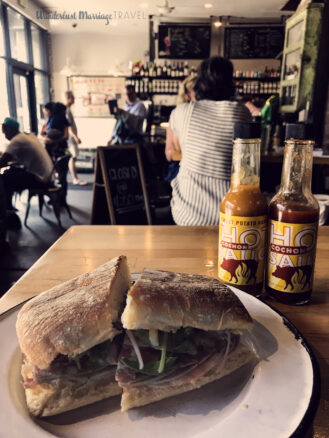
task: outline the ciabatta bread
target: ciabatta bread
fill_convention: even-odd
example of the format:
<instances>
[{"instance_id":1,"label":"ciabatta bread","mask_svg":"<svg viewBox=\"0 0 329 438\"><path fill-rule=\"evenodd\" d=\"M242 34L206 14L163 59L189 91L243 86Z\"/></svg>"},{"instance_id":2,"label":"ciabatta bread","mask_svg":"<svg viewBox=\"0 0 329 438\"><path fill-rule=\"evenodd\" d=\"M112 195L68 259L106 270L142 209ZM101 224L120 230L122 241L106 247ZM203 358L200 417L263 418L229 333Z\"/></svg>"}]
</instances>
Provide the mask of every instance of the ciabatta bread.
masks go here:
<instances>
[{"instance_id":1,"label":"ciabatta bread","mask_svg":"<svg viewBox=\"0 0 329 438\"><path fill-rule=\"evenodd\" d=\"M121 393L121 389L115 381L113 372L110 374L103 372L94 375L90 378L72 380L63 378L51 383L45 383L39 384L25 390L28 408L32 415L37 416L51 416L81 407Z\"/></svg>"},{"instance_id":2,"label":"ciabatta bread","mask_svg":"<svg viewBox=\"0 0 329 438\"><path fill-rule=\"evenodd\" d=\"M130 285L131 277L125 256L120 256L99 267L93 271L79 276L42 293L24 305L18 315L16 329L21 350L29 362L41 369L47 369L58 354L73 357L108 339L112 339L119 331L112 324L118 320L120 310L124 304L125 294Z\"/></svg>"},{"instance_id":3,"label":"ciabatta bread","mask_svg":"<svg viewBox=\"0 0 329 438\"><path fill-rule=\"evenodd\" d=\"M132 330L137 329L157 329L165 331L174 331L181 327L192 327L207 330L235 329L250 328L252 324L251 317L237 296L225 285L211 277L201 275L178 273L156 270L149 270L145 269L129 292L125 309L122 316L122 321L124 328Z\"/></svg>"}]
</instances>

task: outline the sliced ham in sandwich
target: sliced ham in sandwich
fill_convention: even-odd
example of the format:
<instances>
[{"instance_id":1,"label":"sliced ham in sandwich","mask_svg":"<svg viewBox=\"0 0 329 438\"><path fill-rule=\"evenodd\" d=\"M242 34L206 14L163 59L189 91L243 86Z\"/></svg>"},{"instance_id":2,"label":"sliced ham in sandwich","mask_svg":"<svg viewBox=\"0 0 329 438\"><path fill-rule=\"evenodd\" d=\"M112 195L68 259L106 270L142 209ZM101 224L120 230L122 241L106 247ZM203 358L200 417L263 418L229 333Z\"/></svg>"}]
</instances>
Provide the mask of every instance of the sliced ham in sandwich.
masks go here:
<instances>
[{"instance_id":1,"label":"sliced ham in sandwich","mask_svg":"<svg viewBox=\"0 0 329 438\"><path fill-rule=\"evenodd\" d=\"M126 333L117 368L116 379L123 390L121 405L123 411L192 390L225 376L255 358L250 348L241 342L241 330L249 330L252 326L252 319L239 299L229 288L213 278L200 275L184 274L163 271L145 270L128 293L126 308L121 316Z\"/></svg>"}]
</instances>

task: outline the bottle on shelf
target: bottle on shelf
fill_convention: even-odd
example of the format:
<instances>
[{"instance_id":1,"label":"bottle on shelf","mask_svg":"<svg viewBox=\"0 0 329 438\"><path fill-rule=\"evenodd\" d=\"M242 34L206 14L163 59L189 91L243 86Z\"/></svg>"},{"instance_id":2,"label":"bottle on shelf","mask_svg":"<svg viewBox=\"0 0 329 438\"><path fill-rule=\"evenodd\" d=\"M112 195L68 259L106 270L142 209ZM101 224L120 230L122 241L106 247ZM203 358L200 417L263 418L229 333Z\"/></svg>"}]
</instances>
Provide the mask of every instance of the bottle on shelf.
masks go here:
<instances>
[{"instance_id":1,"label":"bottle on shelf","mask_svg":"<svg viewBox=\"0 0 329 438\"><path fill-rule=\"evenodd\" d=\"M142 63L140 67L139 74L140 76L144 76L145 72L144 68L144 64Z\"/></svg>"},{"instance_id":2,"label":"bottle on shelf","mask_svg":"<svg viewBox=\"0 0 329 438\"><path fill-rule=\"evenodd\" d=\"M162 66L159 64L157 64L157 68L156 73L157 76L162 76Z\"/></svg>"},{"instance_id":3,"label":"bottle on shelf","mask_svg":"<svg viewBox=\"0 0 329 438\"><path fill-rule=\"evenodd\" d=\"M183 62L180 63L179 72L179 77L183 77L184 75L184 66Z\"/></svg>"},{"instance_id":4,"label":"bottle on shelf","mask_svg":"<svg viewBox=\"0 0 329 438\"><path fill-rule=\"evenodd\" d=\"M169 62L167 69L167 77L171 77L171 68L172 68L170 63Z\"/></svg>"},{"instance_id":5,"label":"bottle on shelf","mask_svg":"<svg viewBox=\"0 0 329 438\"><path fill-rule=\"evenodd\" d=\"M286 139L280 189L271 201L269 207L269 238L266 288L269 295L281 302L288 304L304 304L310 300L313 282L319 214L319 205L311 190L312 169L313 161L313 147L314 143L310 125L302 123L295 123L286 125Z\"/></svg>"},{"instance_id":6,"label":"bottle on shelf","mask_svg":"<svg viewBox=\"0 0 329 438\"><path fill-rule=\"evenodd\" d=\"M260 123L236 123L234 127L234 139L232 161L231 185L229 190L224 197L220 205L218 276L221 280L255 296L260 296L263 288L264 270L264 261L267 227L267 200L260 190L260 142L261 128Z\"/></svg>"},{"instance_id":7,"label":"bottle on shelf","mask_svg":"<svg viewBox=\"0 0 329 438\"><path fill-rule=\"evenodd\" d=\"M185 61L184 66L184 75L185 77L189 76L189 67L187 61Z\"/></svg>"},{"instance_id":8,"label":"bottle on shelf","mask_svg":"<svg viewBox=\"0 0 329 438\"><path fill-rule=\"evenodd\" d=\"M152 77L153 75L154 68L154 64L151 60L149 63L149 76Z\"/></svg>"},{"instance_id":9,"label":"bottle on shelf","mask_svg":"<svg viewBox=\"0 0 329 438\"><path fill-rule=\"evenodd\" d=\"M176 77L176 67L175 63L172 64L171 73L171 77Z\"/></svg>"},{"instance_id":10,"label":"bottle on shelf","mask_svg":"<svg viewBox=\"0 0 329 438\"><path fill-rule=\"evenodd\" d=\"M164 64L162 71L162 75L165 77L167 77L167 61L165 61Z\"/></svg>"},{"instance_id":11,"label":"bottle on shelf","mask_svg":"<svg viewBox=\"0 0 329 438\"><path fill-rule=\"evenodd\" d=\"M149 63L146 63L145 67L144 74L145 77L149 77Z\"/></svg>"}]
</instances>

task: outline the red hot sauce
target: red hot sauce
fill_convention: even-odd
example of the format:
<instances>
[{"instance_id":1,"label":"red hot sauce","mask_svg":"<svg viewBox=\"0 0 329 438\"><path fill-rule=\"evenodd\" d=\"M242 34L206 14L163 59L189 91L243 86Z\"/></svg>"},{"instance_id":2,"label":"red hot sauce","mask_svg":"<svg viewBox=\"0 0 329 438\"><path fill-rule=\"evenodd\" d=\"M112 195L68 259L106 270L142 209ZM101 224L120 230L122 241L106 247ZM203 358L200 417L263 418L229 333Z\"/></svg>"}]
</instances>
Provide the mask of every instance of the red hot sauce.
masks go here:
<instances>
[{"instance_id":1,"label":"red hot sauce","mask_svg":"<svg viewBox=\"0 0 329 438\"><path fill-rule=\"evenodd\" d=\"M267 292L277 300L287 304L305 304L310 300L313 282L319 212L318 202L311 192L311 184L313 157L313 146L314 142L310 140L309 125L299 123L295 124L288 124L286 130L286 140L280 189L269 204L269 233L266 284Z\"/></svg>"}]
</instances>

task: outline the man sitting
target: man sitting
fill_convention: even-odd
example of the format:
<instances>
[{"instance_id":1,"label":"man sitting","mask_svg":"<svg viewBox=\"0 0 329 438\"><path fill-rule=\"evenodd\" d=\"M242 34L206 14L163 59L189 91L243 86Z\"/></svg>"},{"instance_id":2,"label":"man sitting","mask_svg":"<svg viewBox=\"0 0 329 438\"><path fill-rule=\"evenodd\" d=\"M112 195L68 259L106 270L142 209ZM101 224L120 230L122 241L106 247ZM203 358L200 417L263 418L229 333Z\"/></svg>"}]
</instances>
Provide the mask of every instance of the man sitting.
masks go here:
<instances>
[{"instance_id":1,"label":"man sitting","mask_svg":"<svg viewBox=\"0 0 329 438\"><path fill-rule=\"evenodd\" d=\"M108 144L133 143L141 141L143 130L143 122L147 115L146 109L143 103L138 99L133 85L126 85L126 103L123 109L117 107L114 109L117 119L113 132L112 137Z\"/></svg>"},{"instance_id":2,"label":"man sitting","mask_svg":"<svg viewBox=\"0 0 329 438\"><path fill-rule=\"evenodd\" d=\"M8 210L12 210L12 194L17 191L19 192L25 189L41 187L51 182L51 176L53 168L53 164L46 150L34 134L21 133L19 130L19 124L14 118L6 117L2 125L2 131L9 142L3 154L0 158L0 168L6 166L13 161L21 166L21 168L11 166L2 176L4 188L6 196L6 205Z\"/></svg>"}]
</instances>

